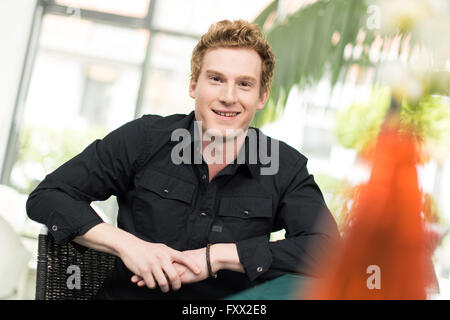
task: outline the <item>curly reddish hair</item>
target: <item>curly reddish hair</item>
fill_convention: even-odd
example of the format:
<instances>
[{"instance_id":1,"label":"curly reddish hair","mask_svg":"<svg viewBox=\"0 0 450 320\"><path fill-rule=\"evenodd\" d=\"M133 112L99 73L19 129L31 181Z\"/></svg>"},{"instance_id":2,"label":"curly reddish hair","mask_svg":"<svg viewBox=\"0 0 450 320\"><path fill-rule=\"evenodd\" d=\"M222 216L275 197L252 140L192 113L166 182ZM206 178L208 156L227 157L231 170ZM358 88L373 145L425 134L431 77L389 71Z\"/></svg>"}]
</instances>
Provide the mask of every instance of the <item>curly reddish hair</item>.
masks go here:
<instances>
[{"instance_id":1,"label":"curly reddish hair","mask_svg":"<svg viewBox=\"0 0 450 320\"><path fill-rule=\"evenodd\" d=\"M203 35L193 51L191 61L191 80L197 82L200 72L204 55L208 50L221 47L228 48L246 48L253 49L258 53L262 60L260 93L261 95L269 89L273 78L273 74L275 63L275 56L258 25L250 23L244 20L238 20L232 21L226 20L222 20L210 26L209 30Z\"/></svg>"}]
</instances>

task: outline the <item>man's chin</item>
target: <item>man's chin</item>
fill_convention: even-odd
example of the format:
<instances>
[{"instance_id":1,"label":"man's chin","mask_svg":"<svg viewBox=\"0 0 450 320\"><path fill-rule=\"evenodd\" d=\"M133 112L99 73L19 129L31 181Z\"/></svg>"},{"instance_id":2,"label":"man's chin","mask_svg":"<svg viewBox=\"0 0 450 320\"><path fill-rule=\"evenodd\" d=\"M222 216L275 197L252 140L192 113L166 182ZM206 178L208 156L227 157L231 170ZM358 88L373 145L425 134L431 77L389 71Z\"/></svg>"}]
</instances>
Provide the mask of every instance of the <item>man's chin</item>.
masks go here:
<instances>
[{"instance_id":1,"label":"man's chin","mask_svg":"<svg viewBox=\"0 0 450 320\"><path fill-rule=\"evenodd\" d=\"M228 128L210 128L205 131L204 130L203 137L205 139L210 140L214 139L233 140L246 134L246 130L244 130L240 128L230 128L226 127Z\"/></svg>"}]
</instances>

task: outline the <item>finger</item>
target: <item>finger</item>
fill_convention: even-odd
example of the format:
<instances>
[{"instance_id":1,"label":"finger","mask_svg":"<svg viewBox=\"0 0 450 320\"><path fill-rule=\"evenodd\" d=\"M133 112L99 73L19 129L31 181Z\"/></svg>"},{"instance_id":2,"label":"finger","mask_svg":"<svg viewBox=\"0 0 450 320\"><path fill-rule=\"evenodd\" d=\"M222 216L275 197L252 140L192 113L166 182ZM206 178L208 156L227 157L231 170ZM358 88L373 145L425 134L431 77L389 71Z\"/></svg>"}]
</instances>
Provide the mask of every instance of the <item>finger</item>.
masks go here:
<instances>
[{"instance_id":1,"label":"finger","mask_svg":"<svg viewBox=\"0 0 450 320\"><path fill-rule=\"evenodd\" d=\"M146 284L143 278L137 275L134 275L132 278L132 282L135 283L140 287L145 286Z\"/></svg>"},{"instance_id":2,"label":"finger","mask_svg":"<svg viewBox=\"0 0 450 320\"><path fill-rule=\"evenodd\" d=\"M170 261L164 261L163 263L162 261L162 266L167 277L173 290L178 290L181 286L181 281L176 270Z\"/></svg>"},{"instance_id":3,"label":"finger","mask_svg":"<svg viewBox=\"0 0 450 320\"><path fill-rule=\"evenodd\" d=\"M175 261L182 264L186 266L196 274L200 274L201 273L201 269L200 268L194 261L194 260L188 257L187 256L180 252L178 252L178 253L174 255L174 261Z\"/></svg>"},{"instance_id":4,"label":"finger","mask_svg":"<svg viewBox=\"0 0 450 320\"><path fill-rule=\"evenodd\" d=\"M152 274L152 273L149 272L143 276L145 283L149 289L155 289L156 285L155 279L154 278Z\"/></svg>"},{"instance_id":5,"label":"finger","mask_svg":"<svg viewBox=\"0 0 450 320\"><path fill-rule=\"evenodd\" d=\"M176 262L175 263L174 261L173 266L177 273L179 277L180 277L188 270L186 266L183 265Z\"/></svg>"},{"instance_id":6,"label":"finger","mask_svg":"<svg viewBox=\"0 0 450 320\"><path fill-rule=\"evenodd\" d=\"M134 274L131 278L131 281L134 283L136 283L142 280L143 280L143 278L135 274L135 276Z\"/></svg>"},{"instance_id":7,"label":"finger","mask_svg":"<svg viewBox=\"0 0 450 320\"><path fill-rule=\"evenodd\" d=\"M164 273L160 267L155 267L153 270L153 275L160 288L163 292L168 292L169 290L169 284L166 277Z\"/></svg>"}]
</instances>

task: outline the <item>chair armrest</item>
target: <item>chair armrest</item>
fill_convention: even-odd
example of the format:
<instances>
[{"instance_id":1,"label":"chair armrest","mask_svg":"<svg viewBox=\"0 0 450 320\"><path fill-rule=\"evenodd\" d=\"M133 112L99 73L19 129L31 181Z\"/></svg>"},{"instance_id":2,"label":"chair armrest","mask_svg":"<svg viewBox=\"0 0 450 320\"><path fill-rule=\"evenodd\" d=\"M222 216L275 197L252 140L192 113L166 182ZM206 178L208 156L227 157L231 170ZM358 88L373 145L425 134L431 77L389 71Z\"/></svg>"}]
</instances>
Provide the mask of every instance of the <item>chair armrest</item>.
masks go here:
<instances>
[{"instance_id":1,"label":"chair armrest","mask_svg":"<svg viewBox=\"0 0 450 320\"><path fill-rule=\"evenodd\" d=\"M48 228L44 225L40 230L39 234L46 235L48 235Z\"/></svg>"}]
</instances>

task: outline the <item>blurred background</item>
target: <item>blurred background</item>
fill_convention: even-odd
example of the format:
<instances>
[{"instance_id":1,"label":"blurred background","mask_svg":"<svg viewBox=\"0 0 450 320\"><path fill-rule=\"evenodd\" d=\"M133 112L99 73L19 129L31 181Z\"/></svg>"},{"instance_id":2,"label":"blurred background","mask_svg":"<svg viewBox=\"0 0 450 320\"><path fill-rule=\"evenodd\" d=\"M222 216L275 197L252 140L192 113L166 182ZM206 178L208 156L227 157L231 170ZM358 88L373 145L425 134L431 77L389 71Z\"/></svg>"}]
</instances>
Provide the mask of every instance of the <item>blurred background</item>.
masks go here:
<instances>
[{"instance_id":1,"label":"blurred background","mask_svg":"<svg viewBox=\"0 0 450 320\"><path fill-rule=\"evenodd\" d=\"M224 19L245 19L260 24L276 54L276 69L269 102L252 123L268 135L286 142L309 158L308 167L323 191L329 207L341 228L352 205L352 198L358 187L368 179L370 171L362 156L378 134L393 93L402 91L401 115L405 122L414 125L423 147L421 165L417 168L424 197L423 217L437 238L433 260L440 288L430 299L450 299L450 238L447 234L450 226L450 104L449 94L450 52L450 2L446 0L197 0L1 0L0 5L0 37L2 44L0 55L0 240L0 299L34 299L37 245L37 237L41 226L27 218L25 208L27 196L47 174L80 152L91 142L129 121L148 113L164 115L191 112L195 105L188 92L191 53L195 44L212 23ZM105 221L115 224L117 205L112 197L106 201L91 204ZM283 230L272 235L272 240L284 238Z\"/></svg>"}]
</instances>

